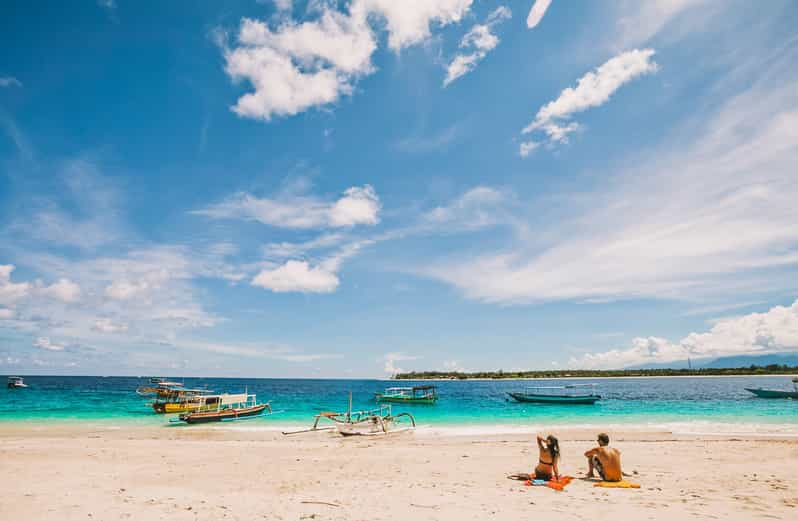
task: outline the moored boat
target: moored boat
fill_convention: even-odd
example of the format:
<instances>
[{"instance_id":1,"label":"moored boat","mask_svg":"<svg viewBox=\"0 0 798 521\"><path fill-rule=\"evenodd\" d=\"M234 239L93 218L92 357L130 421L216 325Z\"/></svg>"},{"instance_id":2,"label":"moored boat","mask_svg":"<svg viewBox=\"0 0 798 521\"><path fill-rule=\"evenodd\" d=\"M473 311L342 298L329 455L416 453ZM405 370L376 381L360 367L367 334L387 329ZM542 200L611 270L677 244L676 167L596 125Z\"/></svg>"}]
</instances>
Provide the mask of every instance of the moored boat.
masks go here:
<instances>
[{"instance_id":1,"label":"moored boat","mask_svg":"<svg viewBox=\"0 0 798 521\"><path fill-rule=\"evenodd\" d=\"M23 377L13 376L9 376L8 379L7 387L11 389L25 388L29 387L24 383Z\"/></svg>"},{"instance_id":2,"label":"moored boat","mask_svg":"<svg viewBox=\"0 0 798 521\"><path fill-rule=\"evenodd\" d=\"M792 391L788 390L757 388L745 388L745 390L760 398L775 399L798 399L798 377L794 377L792 381L794 389Z\"/></svg>"},{"instance_id":3,"label":"moored boat","mask_svg":"<svg viewBox=\"0 0 798 521\"><path fill-rule=\"evenodd\" d=\"M377 409L365 411L352 411L352 396L350 392L349 397L349 406L346 412L322 412L314 416L314 422L311 428L297 431L283 432L284 435L288 435L327 430L337 430L343 437L356 436L376 436L405 431L415 428L416 424L413 416L406 412L395 415L392 414L391 405L383 404ZM331 426L320 427L319 423L323 419L332 422Z\"/></svg>"},{"instance_id":4,"label":"moored boat","mask_svg":"<svg viewBox=\"0 0 798 521\"><path fill-rule=\"evenodd\" d=\"M564 386L547 386L531 387L521 392L508 392L507 394L517 401L527 403L564 405L582 405L593 404L602 398L592 390L595 384L573 384ZM579 388L582 387L591 387L591 393L568 393L563 390ZM554 391L563 391L561 392L552 392Z\"/></svg>"},{"instance_id":5,"label":"moored boat","mask_svg":"<svg viewBox=\"0 0 798 521\"><path fill-rule=\"evenodd\" d=\"M255 395L245 393L239 394L208 395L197 397L201 404L199 410L180 414L179 420L189 424L195 424L237 420L255 417L273 413L269 403L257 404ZM209 409L207 408L210 404L214 405Z\"/></svg>"},{"instance_id":6,"label":"moored boat","mask_svg":"<svg viewBox=\"0 0 798 521\"><path fill-rule=\"evenodd\" d=\"M405 387L395 387L387 388L381 393L376 393L375 398L377 402L401 403L406 404L434 404L438 398L436 386L430 385L421 385L423 386Z\"/></svg>"}]
</instances>

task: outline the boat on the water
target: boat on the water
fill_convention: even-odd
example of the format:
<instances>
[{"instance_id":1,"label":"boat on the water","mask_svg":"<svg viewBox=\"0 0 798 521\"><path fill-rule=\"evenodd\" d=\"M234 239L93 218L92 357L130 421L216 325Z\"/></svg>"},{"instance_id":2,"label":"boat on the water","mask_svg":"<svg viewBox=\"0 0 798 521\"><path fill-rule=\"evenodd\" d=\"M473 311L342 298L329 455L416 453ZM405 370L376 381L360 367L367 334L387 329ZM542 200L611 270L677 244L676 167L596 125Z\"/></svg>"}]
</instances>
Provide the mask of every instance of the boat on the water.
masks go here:
<instances>
[{"instance_id":1,"label":"boat on the water","mask_svg":"<svg viewBox=\"0 0 798 521\"><path fill-rule=\"evenodd\" d=\"M213 410L217 406L216 401L210 391L199 389L176 389L171 392L160 394L151 403L152 408L156 413L163 414L168 414L190 412L205 410Z\"/></svg>"},{"instance_id":2,"label":"boat on the water","mask_svg":"<svg viewBox=\"0 0 798 521\"><path fill-rule=\"evenodd\" d=\"M343 437L356 436L377 436L406 431L415 428L416 424L413 416L406 412L395 415L392 414L391 405L383 404L377 409L362 411L352 411L352 396L350 392L349 397L349 406L346 412L322 412L314 416L314 422L312 428L295 431L284 431L283 435L289 435L328 430L337 430ZM318 426L321 420L329 421L333 425L323 426Z\"/></svg>"},{"instance_id":3,"label":"boat on the water","mask_svg":"<svg viewBox=\"0 0 798 521\"><path fill-rule=\"evenodd\" d=\"M28 386L24 382L23 377L13 376L9 376L8 379L7 387L10 389L27 388Z\"/></svg>"},{"instance_id":4,"label":"boat on the water","mask_svg":"<svg viewBox=\"0 0 798 521\"><path fill-rule=\"evenodd\" d=\"M798 377L792 378L793 390L770 389L760 388L745 388L745 390L760 398L775 399L798 399Z\"/></svg>"},{"instance_id":5,"label":"boat on the water","mask_svg":"<svg viewBox=\"0 0 798 521\"><path fill-rule=\"evenodd\" d=\"M521 392L508 392L507 394L517 401L527 403L566 405L580 405L593 404L602 398L594 390L595 384L573 384L562 386L546 386L530 387ZM578 389L580 388L590 388L590 393L568 392L571 389Z\"/></svg>"},{"instance_id":6,"label":"boat on the water","mask_svg":"<svg viewBox=\"0 0 798 521\"><path fill-rule=\"evenodd\" d=\"M376 393L375 398L377 402L401 403L406 404L434 404L438 398L436 385L423 385L422 386L406 387L395 387L387 388L381 393Z\"/></svg>"},{"instance_id":7,"label":"boat on the water","mask_svg":"<svg viewBox=\"0 0 798 521\"><path fill-rule=\"evenodd\" d=\"M258 404L254 394L245 393L238 394L205 395L197 397L201 405L199 410L179 414L179 421L191 424L208 423L252 418L273 413L269 403Z\"/></svg>"}]
</instances>

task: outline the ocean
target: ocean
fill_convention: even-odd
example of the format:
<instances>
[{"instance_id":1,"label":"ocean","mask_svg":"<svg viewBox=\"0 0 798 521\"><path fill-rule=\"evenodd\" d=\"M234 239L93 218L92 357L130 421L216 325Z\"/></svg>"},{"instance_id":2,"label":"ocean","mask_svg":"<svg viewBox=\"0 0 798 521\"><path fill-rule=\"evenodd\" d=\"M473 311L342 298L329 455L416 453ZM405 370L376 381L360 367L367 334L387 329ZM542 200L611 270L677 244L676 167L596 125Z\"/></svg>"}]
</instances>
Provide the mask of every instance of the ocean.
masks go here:
<instances>
[{"instance_id":1,"label":"ocean","mask_svg":"<svg viewBox=\"0 0 798 521\"><path fill-rule=\"evenodd\" d=\"M736 377L679 377L546 380L487 380L423 382L437 385L440 398L436 405L393 405L394 412L410 411L421 428L465 433L531 431L561 427L609 429L664 429L679 433L710 434L749 434L798 436L798 400L761 400L744 391L745 387L793 388L789 377L740 376ZM134 389L148 383L148 378L121 377L27 376L28 389L0 389L0 422L50 423L55 422L79 422L122 427L126 425L171 426L168 416L155 414L147 405L148 399L138 396ZM353 393L354 409L361 410L375 408L374 393L391 386L409 386L416 382L406 381L316 379L200 378L174 378L191 388L205 388L218 392L248 392L257 394L259 401L270 401L276 414L251 420L225 424L225 428L241 426L248 428L279 429L287 426L310 425L313 415L322 410L346 410L349 391ZM507 392L537 385L555 386L574 383L595 383L603 399L594 405L565 406L524 404L508 399Z\"/></svg>"}]
</instances>

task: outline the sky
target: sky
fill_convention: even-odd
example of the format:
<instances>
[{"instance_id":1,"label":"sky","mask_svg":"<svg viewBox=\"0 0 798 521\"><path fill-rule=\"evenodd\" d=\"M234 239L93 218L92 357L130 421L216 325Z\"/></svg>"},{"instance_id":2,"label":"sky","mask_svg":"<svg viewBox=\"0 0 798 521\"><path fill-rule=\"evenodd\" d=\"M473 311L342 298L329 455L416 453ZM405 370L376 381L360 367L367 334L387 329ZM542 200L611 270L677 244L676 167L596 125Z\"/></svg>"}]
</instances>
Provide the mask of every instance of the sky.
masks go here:
<instances>
[{"instance_id":1,"label":"sky","mask_svg":"<svg viewBox=\"0 0 798 521\"><path fill-rule=\"evenodd\" d=\"M792 1L636 0L573 2L542 0L257 0L180 2L81 0L73 2L4 2L0 8L0 335L0 373L278 377L384 377L403 370L506 370L622 367L697 358L798 351L798 4Z\"/></svg>"}]
</instances>

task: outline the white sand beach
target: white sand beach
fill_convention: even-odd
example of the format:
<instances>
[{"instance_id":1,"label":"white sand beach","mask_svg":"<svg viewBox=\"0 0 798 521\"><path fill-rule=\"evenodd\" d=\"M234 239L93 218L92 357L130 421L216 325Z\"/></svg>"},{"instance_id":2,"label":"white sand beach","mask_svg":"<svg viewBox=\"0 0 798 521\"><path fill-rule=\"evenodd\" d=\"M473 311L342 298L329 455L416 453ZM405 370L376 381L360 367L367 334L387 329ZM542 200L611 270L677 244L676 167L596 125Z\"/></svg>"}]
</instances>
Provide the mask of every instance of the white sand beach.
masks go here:
<instances>
[{"instance_id":1,"label":"white sand beach","mask_svg":"<svg viewBox=\"0 0 798 521\"><path fill-rule=\"evenodd\" d=\"M460 436L420 431L379 438L342 438L326 431L291 437L269 430L209 427L191 428L113 428L83 425L4 424L0 426L0 456L3 485L0 489L0 515L1 519L58 520L166 519L175 520L306 520L437 520L530 519L542 516L559 519L794 519L798 512L798 439L689 436L660 432L610 432L612 445L622 450L624 469L641 489L601 489L577 478L562 492L507 479L507 474L530 471L538 456L529 435L501 434ZM582 453L591 447L596 433L573 430L560 433L563 473L581 478L585 471Z\"/></svg>"}]
</instances>

